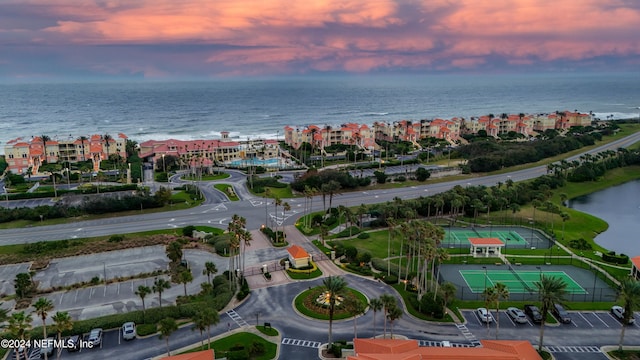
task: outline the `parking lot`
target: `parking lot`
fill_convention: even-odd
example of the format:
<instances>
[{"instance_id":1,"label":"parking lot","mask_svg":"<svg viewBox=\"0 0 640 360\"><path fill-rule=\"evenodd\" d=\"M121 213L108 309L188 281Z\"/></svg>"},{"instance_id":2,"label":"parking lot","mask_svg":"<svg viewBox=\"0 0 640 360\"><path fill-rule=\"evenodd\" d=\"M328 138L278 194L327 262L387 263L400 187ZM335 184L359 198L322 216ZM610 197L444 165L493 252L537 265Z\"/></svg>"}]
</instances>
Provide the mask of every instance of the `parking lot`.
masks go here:
<instances>
[{"instance_id":1,"label":"parking lot","mask_svg":"<svg viewBox=\"0 0 640 360\"><path fill-rule=\"evenodd\" d=\"M590 330L588 331L598 330L597 334L610 333L619 335L621 324L609 311L569 311L571 322L567 324L547 324L548 329L559 329L562 331L571 331L571 329ZM512 336L518 336L519 330L512 330L520 327L527 335L526 338L535 339L538 337L529 337L530 332L526 329L534 329L538 331L539 325L533 323L529 317L527 317L527 322L520 324L516 323L507 315L506 311L502 310L499 313L500 332ZM475 310L460 310L467 322L467 327L473 332L477 332L486 331L487 324L481 321L480 317ZM630 339L634 336L640 335L640 327L637 322L640 322L640 312L635 312L634 317L636 320L634 324L627 327L627 333ZM488 327L491 332L495 331L497 321L495 309L490 310L493 321ZM481 338L485 336L477 336Z\"/></svg>"}]
</instances>

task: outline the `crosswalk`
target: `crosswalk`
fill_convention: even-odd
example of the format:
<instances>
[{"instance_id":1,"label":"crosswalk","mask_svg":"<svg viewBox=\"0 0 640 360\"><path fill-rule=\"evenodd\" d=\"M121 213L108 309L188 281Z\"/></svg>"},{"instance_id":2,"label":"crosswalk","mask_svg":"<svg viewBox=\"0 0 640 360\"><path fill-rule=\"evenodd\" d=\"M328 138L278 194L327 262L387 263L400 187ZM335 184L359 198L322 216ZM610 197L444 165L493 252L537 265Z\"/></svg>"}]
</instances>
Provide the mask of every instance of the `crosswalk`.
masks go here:
<instances>
[{"instance_id":1,"label":"crosswalk","mask_svg":"<svg viewBox=\"0 0 640 360\"><path fill-rule=\"evenodd\" d=\"M467 328L465 324L460 323L456 323L456 327L460 330L464 337L470 342L472 346L479 346L481 345L473 333Z\"/></svg>"},{"instance_id":2,"label":"crosswalk","mask_svg":"<svg viewBox=\"0 0 640 360\"><path fill-rule=\"evenodd\" d=\"M599 347L593 346L546 346L550 353L563 353L567 352L588 353L600 353L601 351Z\"/></svg>"},{"instance_id":3,"label":"crosswalk","mask_svg":"<svg viewBox=\"0 0 640 360\"><path fill-rule=\"evenodd\" d=\"M225 313L239 326L242 327L249 326L249 325L240 315L235 312L235 310L230 310Z\"/></svg>"},{"instance_id":4,"label":"crosswalk","mask_svg":"<svg viewBox=\"0 0 640 360\"><path fill-rule=\"evenodd\" d=\"M282 344L285 345L297 346L304 347L315 348L319 348L321 344L320 342L307 340L297 339L287 338L283 338L282 340Z\"/></svg>"}]
</instances>

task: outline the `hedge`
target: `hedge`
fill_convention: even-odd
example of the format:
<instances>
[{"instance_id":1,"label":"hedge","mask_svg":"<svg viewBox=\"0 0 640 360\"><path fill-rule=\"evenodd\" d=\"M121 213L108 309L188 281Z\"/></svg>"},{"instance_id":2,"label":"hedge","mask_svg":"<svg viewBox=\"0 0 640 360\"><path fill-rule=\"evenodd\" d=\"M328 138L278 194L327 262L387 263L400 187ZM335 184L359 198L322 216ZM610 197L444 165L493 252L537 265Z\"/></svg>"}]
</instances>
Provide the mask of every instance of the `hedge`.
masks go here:
<instances>
[{"instance_id":1,"label":"hedge","mask_svg":"<svg viewBox=\"0 0 640 360\"><path fill-rule=\"evenodd\" d=\"M603 261L616 264L620 264L623 265L628 263L629 259L628 255L622 254L616 255L614 251L611 251L607 253L603 253L602 256Z\"/></svg>"}]
</instances>

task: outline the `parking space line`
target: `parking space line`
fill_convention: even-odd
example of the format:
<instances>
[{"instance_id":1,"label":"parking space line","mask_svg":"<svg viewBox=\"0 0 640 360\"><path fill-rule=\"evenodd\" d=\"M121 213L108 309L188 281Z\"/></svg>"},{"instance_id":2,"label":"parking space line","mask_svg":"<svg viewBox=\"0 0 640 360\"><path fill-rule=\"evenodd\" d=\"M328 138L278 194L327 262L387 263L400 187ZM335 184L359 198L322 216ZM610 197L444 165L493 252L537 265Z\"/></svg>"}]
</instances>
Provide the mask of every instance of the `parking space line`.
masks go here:
<instances>
[{"instance_id":1,"label":"parking space line","mask_svg":"<svg viewBox=\"0 0 640 360\"><path fill-rule=\"evenodd\" d=\"M515 328L515 326L517 326L513 320L512 321L511 315L510 317L507 313L507 316L506 316Z\"/></svg>"},{"instance_id":2,"label":"parking space line","mask_svg":"<svg viewBox=\"0 0 640 360\"><path fill-rule=\"evenodd\" d=\"M577 313L593 328L594 327L592 323L591 325L591 322L588 321L581 312Z\"/></svg>"},{"instance_id":3,"label":"parking space line","mask_svg":"<svg viewBox=\"0 0 640 360\"><path fill-rule=\"evenodd\" d=\"M596 312L593 312L594 316L608 328L610 326L605 322L598 316Z\"/></svg>"}]
</instances>

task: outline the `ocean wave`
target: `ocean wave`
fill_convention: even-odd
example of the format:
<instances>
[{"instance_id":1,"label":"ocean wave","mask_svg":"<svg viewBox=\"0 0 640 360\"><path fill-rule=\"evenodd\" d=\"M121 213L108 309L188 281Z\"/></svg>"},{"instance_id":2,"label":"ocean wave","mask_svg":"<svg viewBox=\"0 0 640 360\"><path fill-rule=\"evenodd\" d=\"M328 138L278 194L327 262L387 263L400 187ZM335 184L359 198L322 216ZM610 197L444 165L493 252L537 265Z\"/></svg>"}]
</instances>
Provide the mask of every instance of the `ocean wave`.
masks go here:
<instances>
[{"instance_id":1,"label":"ocean wave","mask_svg":"<svg viewBox=\"0 0 640 360\"><path fill-rule=\"evenodd\" d=\"M378 116L386 116L390 114L389 112L366 112L368 113L363 113L359 115L362 116L367 117Z\"/></svg>"},{"instance_id":2,"label":"ocean wave","mask_svg":"<svg viewBox=\"0 0 640 360\"><path fill-rule=\"evenodd\" d=\"M613 120L626 119L636 119L640 116L640 112L632 112L628 113L624 112L607 112L609 113L601 112L594 112L593 114L595 118L598 118L602 120L615 119Z\"/></svg>"}]
</instances>

